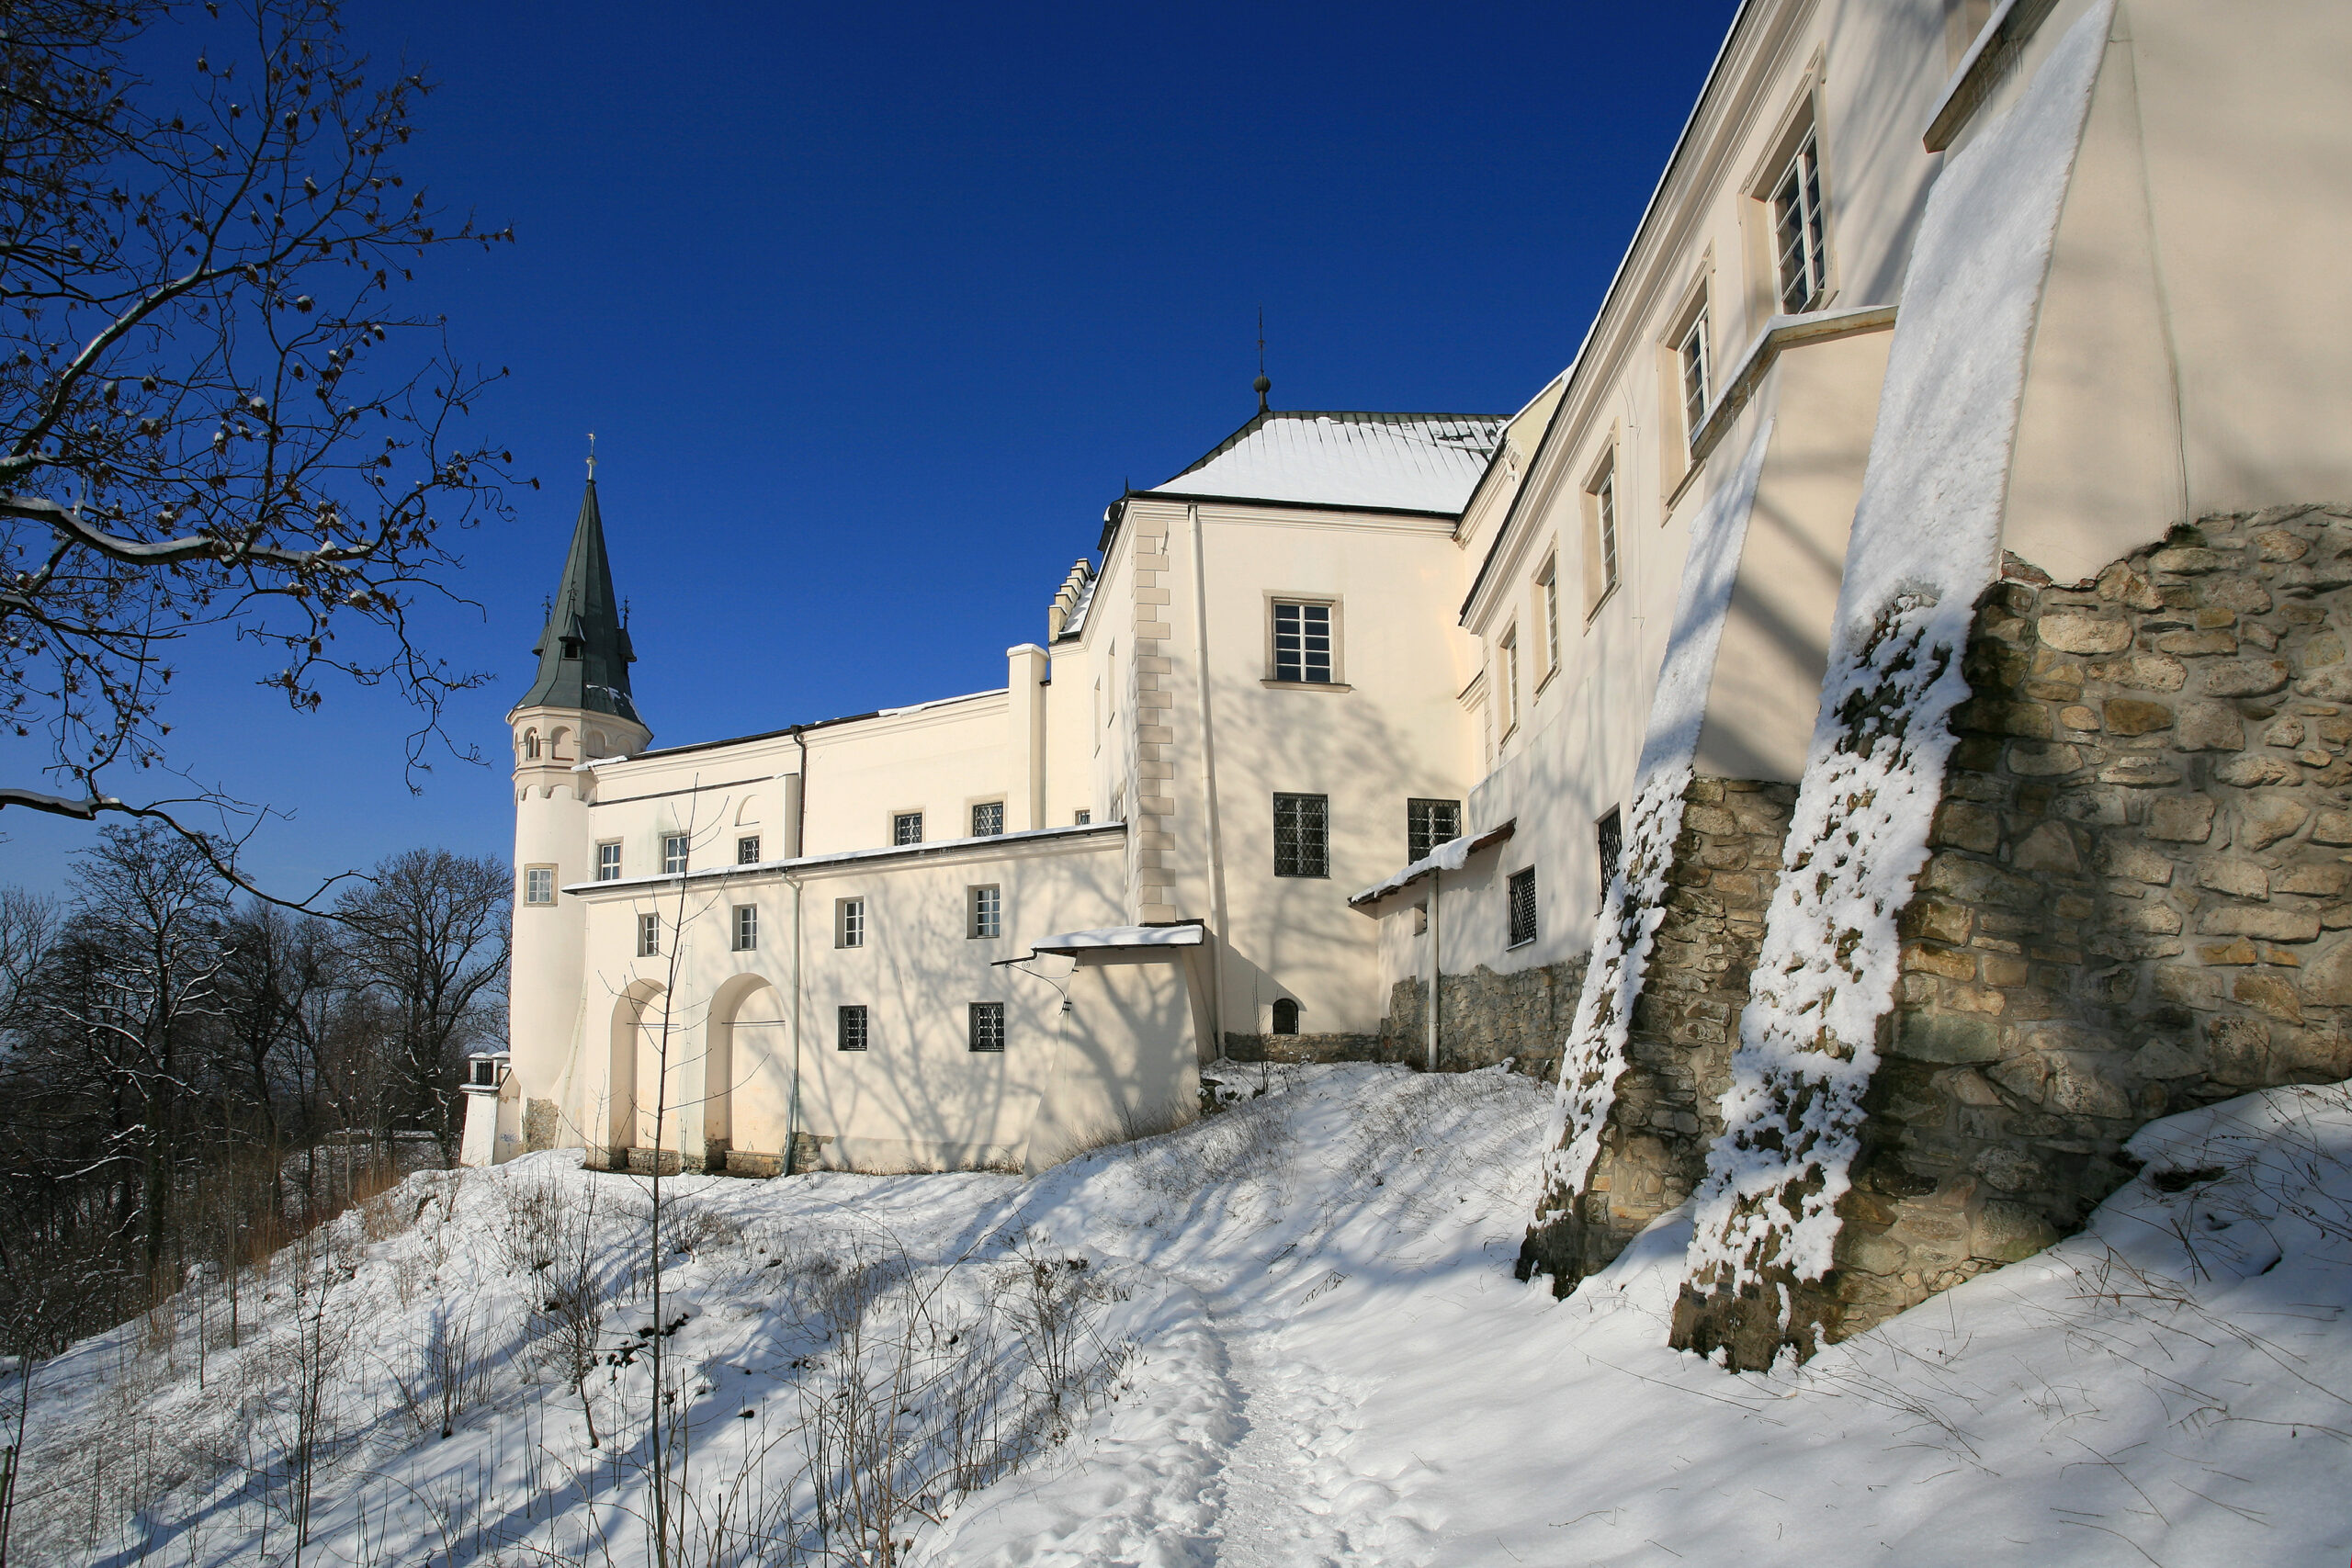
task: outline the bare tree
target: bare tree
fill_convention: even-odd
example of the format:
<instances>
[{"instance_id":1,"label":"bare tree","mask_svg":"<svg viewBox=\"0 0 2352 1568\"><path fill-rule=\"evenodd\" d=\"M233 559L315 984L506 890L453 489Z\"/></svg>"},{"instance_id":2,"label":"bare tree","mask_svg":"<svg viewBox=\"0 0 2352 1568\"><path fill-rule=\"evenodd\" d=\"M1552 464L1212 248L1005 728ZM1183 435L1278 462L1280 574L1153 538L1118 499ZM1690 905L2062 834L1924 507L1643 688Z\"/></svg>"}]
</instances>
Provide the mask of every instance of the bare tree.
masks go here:
<instances>
[{"instance_id":1,"label":"bare tree","mask_svg":"<svg viewBox=\"0 0 2352 1568\"><path fill-rule=\"evenodd\" d=\"M468 1046L496 1029L494 1002L504 982L510 945L511 874L503 862L420 848L380 862L365 886L348 890L336 912L347 929L343 947L354 981L372 988L392 1013L398 1032L401 1100L394 1112L405 1125L432 1131L442 1145L445 1159L453 1161L459 1131L455 1103L459 1061Z\"/></svg>"},{"instance_id":2,"label":"bare tree","mask_svg":"<svg viewBox=\"0 0 2352 1568\"><path fill-rule=\"evenodd\" d=\"M318 707L330 676L397 686L419 715L406 749L413 779L443 733L443 703L482 677L456 671L412 639L409 616L417 594L444 592L457 565L448 531L504 512L504 454L462 436L458 425L489 378L454 360L438 322L402 313L390 301L416 258L437 248L512 239L438 216L395 166L426 79L375 73L345 42L334 0L245 0L200 17L146 0L11 0L0 30L0 723L20 739L45 731L47 760L0 784L0 804L90 819L108 811L159 817L178 827L190 808L212 808L249 829L258 812L213 791L120 795L121 775L163 764L175 658L189 639L209 635L254 644L260 679L301 711ZM146 58L184 41L194 71L170 87L141 78L124 62L134 40ZM235 842L184 831L235 881Z\"/></svg>"}]
</instances>

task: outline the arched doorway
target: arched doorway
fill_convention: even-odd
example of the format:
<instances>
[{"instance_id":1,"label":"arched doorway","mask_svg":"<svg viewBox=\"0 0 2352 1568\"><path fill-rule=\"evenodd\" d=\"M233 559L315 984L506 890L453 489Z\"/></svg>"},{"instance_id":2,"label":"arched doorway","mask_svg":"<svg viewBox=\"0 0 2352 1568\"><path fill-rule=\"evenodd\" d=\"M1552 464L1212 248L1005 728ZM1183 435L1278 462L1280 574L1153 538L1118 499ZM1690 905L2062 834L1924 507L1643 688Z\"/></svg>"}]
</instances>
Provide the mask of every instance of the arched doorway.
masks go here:
<instances>
[{"instance_id":1,"label":"arched doorway","mask_svg":"<svg viewBox=\"0 0 2352 1568\"><path fill-rule=\"evenodd\" d=\"M611 1020L607 1075L605 1100L605 1159L608 1168L626 1169L629 1150L639 1146L638 1070L640 1043L650 1005L664 988L651 981L641 980L632 983L616 1000Z\"/></svg>"},{"instance_id":2,"label":"arched doorway","mask_svg":"<svg viewBox=\"0 0 2352 1568\"><path fill-rule=\"evenodd\" d=\"M716 1172L729 1168L729 1155L740 1155L734 1168L754 1173L774 1173L781 1168L789 1089L789 1021L782 990L763 975L748 974L729 977L714 994L708 1010L702 1096L707 1168Z\"/></svg>"}]
</instances>

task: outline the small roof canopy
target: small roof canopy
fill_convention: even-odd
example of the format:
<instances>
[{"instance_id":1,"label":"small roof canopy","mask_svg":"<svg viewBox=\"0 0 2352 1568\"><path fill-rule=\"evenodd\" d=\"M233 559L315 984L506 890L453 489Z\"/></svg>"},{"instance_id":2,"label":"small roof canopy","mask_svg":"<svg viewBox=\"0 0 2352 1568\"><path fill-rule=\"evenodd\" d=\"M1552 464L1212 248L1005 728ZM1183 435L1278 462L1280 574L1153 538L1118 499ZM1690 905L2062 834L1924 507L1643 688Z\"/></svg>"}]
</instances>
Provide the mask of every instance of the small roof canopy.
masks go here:
<instances>
[{"instance_id":1,"label":"small roof canopy","mask_svg":"<svg viewBox=\"0 0 2352 1568\"><path fill-rule=\"evenodd\" d=\"M1441 871L1461 871L1472 855L1511 838L1517 823L1515 818L1482 832L1458 837L1436 847L1430 855L1412 863L1385 880L1351 896L1346 902L1360 912L1371 912L1371 907L1408 886Z\"/></svg>"},{"instance_id":2,"label":"small roof canopy","mask_svg":"<svg viewBox=\"0 0 2352 1568\"><path fill-rule=\"evenodd\" d=\"M1202 921L1193 920L1170 925L1114 927L1058 933L1037 940L1023 958L995 961L1000 964L1015 964L1044 954L1072 956L1090 952L1129 951L1200 946L1205 932Z\"/></svg>"}]
</instances>

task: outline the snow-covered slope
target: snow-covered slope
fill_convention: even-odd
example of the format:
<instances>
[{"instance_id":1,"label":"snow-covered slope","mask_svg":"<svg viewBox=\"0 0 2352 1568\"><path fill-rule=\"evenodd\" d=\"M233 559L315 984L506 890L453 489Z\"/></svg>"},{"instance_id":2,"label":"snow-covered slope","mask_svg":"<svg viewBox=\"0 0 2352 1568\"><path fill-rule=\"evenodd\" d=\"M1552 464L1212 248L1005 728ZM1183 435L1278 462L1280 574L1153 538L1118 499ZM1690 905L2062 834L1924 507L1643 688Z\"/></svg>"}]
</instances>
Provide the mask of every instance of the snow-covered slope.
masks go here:
<instances>
[{"instance_id":1,"label":"snow-covered slope","mask_svg":"<svg viewBox=\"0 0 2352 1568\"><path fill-rule=\"evenodd\" d=\"M2052 1253L1976 1280L1790 1372L1735 1376L1664 1347L1689 1224L1672 1215L1564 1303L1509 1273L1535 1179L1548 1095L1523 1077L1341 1067L1228 1069L1244 1100L1190 1129L1084 1156L1033 1180L996 1175L676 1181L692 1250L671 1254L664 1315L693 1460L686 1509L707 1518L724 1502L779 1530L778 1499L804 1504L812 1392L837 1404L842 1290L858 1259L886 1265L861 1328L869 1354L896 1321L954 1325L1010 1367L1040 1279L1082 1326L1063 1415L1033 1422L1029 1459L931 1522L910 1516L893 1559L926 1564L1674 1563L2331 1563L2352 1551L2339 1482L2352 1453L2352 1099L2344 1088L2282 1089L2151 1126L2134 1145L2150 1168ZM599 1562L639 1562L647 1499L641 1426L591 1453L578 1398L526 1336L562 1261L542 1270L544 1194L600 1194L598 1278L616 1292L605 1341L637 1348L594 1377L606 1438L645 1363L640 1184L539 1155L493 1171L418 1177L331 1239L325 1321L348 1340L333 1378L306 1562L547 1562L523 1539ZM145 1323L79 1346L37 1381L26 1561L133 1562L288 1562L286 1381L300 1371L288 1263L241 1306L245 1349L226 1350L217 1305L200 1386L192 1317L167 1353ZM409 1417L396 1384L424 1391L438 1325L475 1325L479 1382L445 1438ZM899 1425L922 1425L947 1379L928 1360ZM999 1424L1017 1427L1018 1389L1003 1384Z\"/></svg>"}]
</instances>

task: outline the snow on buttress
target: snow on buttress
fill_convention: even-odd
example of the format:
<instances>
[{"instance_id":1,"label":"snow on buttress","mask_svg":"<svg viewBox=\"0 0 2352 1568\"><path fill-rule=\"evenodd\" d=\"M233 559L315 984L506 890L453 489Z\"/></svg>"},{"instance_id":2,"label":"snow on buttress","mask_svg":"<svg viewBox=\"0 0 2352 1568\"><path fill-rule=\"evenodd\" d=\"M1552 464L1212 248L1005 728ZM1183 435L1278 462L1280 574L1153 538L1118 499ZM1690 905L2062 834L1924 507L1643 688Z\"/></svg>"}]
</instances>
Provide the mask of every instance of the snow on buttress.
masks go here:
<instances>
[{"instance_id":1,"label":"snow on buttress","mask_svg":"<svg viewBox=\"0 0 2352 1568\"><path fill-rule=\"evenodd\" d=\"M1693 525L1675 615L1636 772L1636 790L1618 874L1611 878L1565 1047L1544 1160L1544 1207L1557 1209L1580 1190L1591 1169L1625 1062L1627 1031L1665 905L1666 881L1682 816L1724 620L1734 590L1757 483L1774 426L1769 418L1761 424L1737 470L1712 494Z\"/></svg>"},{"instance_id":2,"label":"snow on buttress","mask_svg":"<svg viewBox=\"0 0 2352 1568\"><path fill-rule=\"evenodd\" d=\"M1218 1064L1229 1108L1177 1133L1102 1150L1040 1175L674 1179L667 1187L707 1220L664 1267L695 1517L707 1519L760 1473L807 1506L801 1426L830 1345L810 1339L800 1277L854 1247L885 1245L940 1288L933 1311L961 1315L1012 1266L998 1237L1025 1232L1032 1258L1084 1259L1111 1292L1099 1329L1111 1348L1132 1348L1121 1390L1028 1466L949 1506L941 1524L909 1517L910 1568L1503 1567L1605 1562L2075 1568L2342 1562L2352 1414L2352 1096L2344 1086L2276 1089L2152 1124L2132 1145L2150 1164L2065 1241L1776 1373L1732 1375L1665 1345L1690 1226L1687 1210L1664 1217L1566 1302L1511 1280L1549 1096L1521 1075ZM615 1291L607 1344L639 1344L635 1365L598 1369L594 1388L643 1376L642 1224L624 1212L643 1181L579 1170L576 1156L535 1155L490 1171L420 1173L379 1201L398 1233L368 1242L356 1214L337 1228L327 1312L352 1337L332 1382L306 1564L644 1563L645 1453L607 1423L603 1450L587 1449L579 1396L537 1359L539 1274L506 1240L535 1193L598 1194L616 1223L597 1268ZM292 1321L283 1269L245 1295L239 1348L169 1310L85 1342L37 1371L14 1549L47 1568L167 1562L176 1568L291 1568L282 1455ZM491 1369L445 1438L408 1419L394 1376L429 1396L425 1351L454 1325ZM718 1560L726 1568L787 1559L774 1542Z\"/></svg>"},{"instance_id":3,"label":"snow on buttress","mask_svg":"<svg viewBox=\"0 0 2352 1568\"><path fill-rule=\"evenodd\" d=\"M1838 1200L1847 1191L1879 1019L1891 1005L1899 954L1895 921L1926 860L1928 830L1953 740L1946 719L1969 694L1961 662L1977 596L1996 577L2007 469L2031 333L2053 238L2113 9L2107 0L2072 25L2012 109L1951 161L1931 190L1910 261L1838 599L1822 702L1724 1103L1727 1134L1712 1147L1689 1257L1690 1283L1702 1292L1756 1286L1771 1274L1814 1280L1831 1267Z\"/></svg>"}]
</instances>

